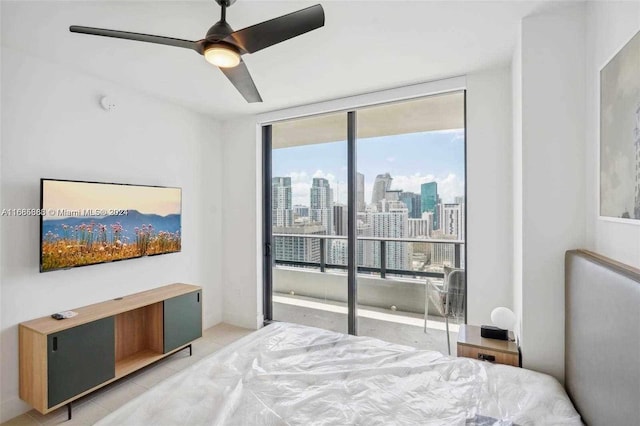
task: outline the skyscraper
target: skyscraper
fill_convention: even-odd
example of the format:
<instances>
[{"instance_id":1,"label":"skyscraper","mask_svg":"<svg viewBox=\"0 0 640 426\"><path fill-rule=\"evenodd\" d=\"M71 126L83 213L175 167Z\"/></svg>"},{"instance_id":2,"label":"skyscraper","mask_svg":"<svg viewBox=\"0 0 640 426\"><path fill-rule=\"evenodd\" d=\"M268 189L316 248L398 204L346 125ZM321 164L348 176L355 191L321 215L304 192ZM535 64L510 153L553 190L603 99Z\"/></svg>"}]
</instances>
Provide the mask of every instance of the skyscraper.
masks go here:
<instances>
[{"instance_id":1,"label":"skyscraper","mask_svg":"<svg viewBox=\"0 0 640 426\"><path fill-rule=\"evenodd\" d=\"M366 214L367 222L372 228L372 233L374 237L408 238L408 211L404 205L400 202L385 202L381 203L384 211L378 212L369 212ZM401 242L387 242L386 265L387 269L409 270L409 266L411 254L409 243ZM373 260L376 267L380 267L380 244L373 245Z\"/></svg>"},{"instance_id":2,"label":"skyscraper","mask_svg":"<svg viewBox=\"0 0 640 426\"><path fill-rule=\"evenodd\" d=\"M385 192L385 196L384 198L389 201L400 201L400 196L402 192L402 190L393 190L389 189Z\"/></svg>"},{"instance_id":3,"label":"skyscraper","mask_svg":"<svg viewBox=\"0 0 640 426\"><path fill-rule=\"evenodd\" d=\"M357 185L356 189L357 195L357 212L364 212L366 208L366 205L364 197L364 187L365 177L362 173L357 173Z\"/></svg>"},{"instance_id":4,"label":"skyscraper","mask_svg":"<svg viewBox=\"0 0 640 426\"><path fill-rule=\"evenodd\" d=\"M333 240L330 246L329 253L329 263L333 264L344 265L348 265L348 242L345 240Z\"/></svg>"},{"instance_id":5,"label":"skyscraper","mask_svg":"<svg viewBox=\"0 0 640 426\"><path fill-rule=\"evenodd\" d=\"M335 204L333 207L333 219L335 235L340 235L347 236L347 226L348 216L347 218L348 209L346 205L340 204Z\"/></svg>"},{"instance_id":6,"label":"skyscraper","mask_svg":"<svg viewBox=\"0 0 640 426\"><path fill-rule=\"evenodd\" d=\"M431 251L431 265L444 266L448 266L452 267L455 266L455 247L451 244L433 244ZM442 239L456 239L449 236L443 236Z\"/></svg>"},{"instance_id":7,"label":"skyscraper","mask_svg":"<svg viewBox=\"0 0 640 426\"><path fill-rule=\"evenodd\" d=\"M273 241L275 260L283 260L303 262L320 262L320 240L315 238L308 238L296 236L275 236ZM287 227L273 227L273 234L279 234L316 235L324 235L326 232L324 226L317 224L304 224L302 225L295 225Z\"/></svg>"},{"instance_id":8,"label":"skyscraper","mask_svg":"<svg viewBox=\"0 0 640 426\"><path fill-rule=\"evenodd\" d=\"M294 205L293 208L294 216L297 218L308 217L309 215L309 208L308 206L300 205Z\"/></svg>"},{"instance_id":9,"label":"skyscraper","mask_svg":"<svg viewBox=\"0 0 640 426\"><path fill-rule=\"evenodd\" d=\"M421 195L411 192L402 192L399 196L399 200L404 203L408 210L409 214L409 218L414 219L420 219L422 214L421 207Z\"/></svg>"},{"instance_id":10,"label":"skyscraper","mask_svg":"<svg viewBox=\"0 0 640 426\"><path fill-rule=\"evenodd\" d=\"M423 218L415 219L412 218L408 219L409 237L413 238L420 237L429 237L431 233L432 224L431 223L433 216L429 213L425 213Z\"/></svg>"},{"instance_id":11,"label":"skyscraper","mask_svg":"<svg viewBox=\"0 0 640 426\"><path fill-rule=\"evenodd\" d=\"M310 190L310 214L311 220L323 225L325 227L327 235L333 235L333 191L330 187L328 180L324 178L313 178L312 186Z\"/></svg>"},{"instance_id":12,"label":"skyscraper","mask_svg":"<svg viewBox=\"0 0 640 426\"><path fill-rule=\"evenodd\" d=\"M464 239L464 210L462 204L451 204L447 203L441 205L441 230L445 236L451 236L458 239Z\"/></svg>"},{"instance_id":13,"label":"skyscraper","mask_svg":"<svg viewBox=\"0 0 640 426\"><path fill-rule=\"evenodd\" d=\"M272 177L272 226L283 227L292 226L293 222L292 197L291 177Z\"/></svg>"},{"instance_id":14,"label":"skyscraper","mask_svg":"<svg viewBox=\"0 0 640 426\"><path fill-rule=\"evenodd\" d=\"M440 226L439 221L437 209L438 201L439 200L438 195L437 182L429 182L421 185L421 213L428 212L433 213L433 225L434 229L439 229Z\"/></svg>"},{"instance_id":15,"label":"skyscraper","mask_svg":"<svg viewBox=\"0 0 640 426\"><path fill-rule=\"evenodd\" d=\"M357 264L360 266L364 266L375 267L373 255L374 246L379 244L377 242L358 239L357 244L357 258L358 256ZM359 213L357 223L357 233L358 237L369 237L373 236L372 228L371 224L367 223L367 213Z\"/></svg>"},{"instance_id":16,"label":"skyscraper","mask_svg":"<svg viewBox=\"0 0 640 426\"><path fill-rule=\"evenodd\" d=\"M377 175L373 187L371 204L376 205L382 200L386 198L386 192L390 189L392 181L393 180L389 173Z\"/></svg>"}]
</instances>

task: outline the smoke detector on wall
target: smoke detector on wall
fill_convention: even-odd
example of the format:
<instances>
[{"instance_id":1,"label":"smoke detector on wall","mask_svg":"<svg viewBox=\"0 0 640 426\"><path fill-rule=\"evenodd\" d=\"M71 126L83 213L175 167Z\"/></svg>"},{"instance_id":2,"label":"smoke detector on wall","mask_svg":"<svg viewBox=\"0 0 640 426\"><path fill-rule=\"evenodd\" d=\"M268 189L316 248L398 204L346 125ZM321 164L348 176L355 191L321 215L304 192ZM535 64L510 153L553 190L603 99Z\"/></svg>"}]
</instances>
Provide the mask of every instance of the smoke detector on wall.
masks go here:
<instances>
[{"instance_id":1,"label":"smoke detector on wall","mask_svg":"<svg viewBox=\"0 0 640 426\"><path fill-rule=\"evenodd\" d=\"M112 111L116 106L115 102L112 97L107 96L103 96L100 100L100 104L102 108L106 111Z\"/></svg>"}]
</instances>

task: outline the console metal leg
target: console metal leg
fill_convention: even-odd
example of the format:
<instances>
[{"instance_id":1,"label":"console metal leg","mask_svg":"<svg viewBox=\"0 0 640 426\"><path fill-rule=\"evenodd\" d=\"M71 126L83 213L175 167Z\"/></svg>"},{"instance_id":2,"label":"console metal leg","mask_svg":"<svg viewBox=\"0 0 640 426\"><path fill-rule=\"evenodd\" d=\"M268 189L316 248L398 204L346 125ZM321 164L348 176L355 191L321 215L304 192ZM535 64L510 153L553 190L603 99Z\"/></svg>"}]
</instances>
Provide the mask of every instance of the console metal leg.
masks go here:
<instances>
[{"instance_id":1,"label":"console metal leg","mask_svg":"<svg viewBox=\"0 0 640 426\"><path fill-rule=\"evenodd\" d=\"M192 346L190 343L188 346L189 348L190 356L192 356Z\"/></svg>"},{"instance_id":2,"label":"console metal leg","mask_svg":"<svg viewBox=\"0 0 640 426\"><path fill-rule=\"evenodd\" d=\"M68 420L71 420L72 418L72 404L71 402L67 404L68 418Z\"/></svg>"}]
</instances>

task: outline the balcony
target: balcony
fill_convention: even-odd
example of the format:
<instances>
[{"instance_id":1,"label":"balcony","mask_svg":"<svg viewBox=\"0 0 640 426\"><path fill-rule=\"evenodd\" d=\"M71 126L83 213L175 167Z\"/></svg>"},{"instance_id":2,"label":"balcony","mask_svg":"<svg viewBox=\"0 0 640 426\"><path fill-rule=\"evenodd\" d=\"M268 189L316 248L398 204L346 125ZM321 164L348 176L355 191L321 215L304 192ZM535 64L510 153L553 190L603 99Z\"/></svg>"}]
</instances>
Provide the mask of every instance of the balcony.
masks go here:
<instances>
[{"instance_id":1,"label":"balcony","mask_svg":"<svg viewBox=\"0 0 640 426\"><path fill-rule=\"evenodd\" d=\"M442 267L446 264L457 267L464 266L463 248L465 241L404 238L359 237L358 296L358 314L359 334L375 337L395 343L447 353L444 318L436 315L436 307L430 306L426 334L424 330L425 292L427 279L442 280L444 276ZM273 234L275 250L275 267L273 271L273 319L294 322L343 332L347 332L347 285L346 260L343 255L347 238L343 236L296 234ZM450 321L451 339L456 342L458 328L456 323ZM455 354L455 343L452 344L452 354ZM285 249L295 247L296 253Z\"/></svg>"}]
</instances>

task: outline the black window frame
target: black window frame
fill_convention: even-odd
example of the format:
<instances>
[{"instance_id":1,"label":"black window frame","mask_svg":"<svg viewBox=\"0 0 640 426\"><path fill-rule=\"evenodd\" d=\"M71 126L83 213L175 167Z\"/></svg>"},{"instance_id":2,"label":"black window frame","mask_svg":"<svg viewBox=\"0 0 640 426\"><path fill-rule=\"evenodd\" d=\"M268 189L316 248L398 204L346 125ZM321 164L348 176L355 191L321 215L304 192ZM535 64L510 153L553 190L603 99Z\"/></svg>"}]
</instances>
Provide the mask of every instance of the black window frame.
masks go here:
<instances>
[{"instance_id":1,"label":"black window frame","mask_svg":"<svg viewBox=\"0 0 640 426\"><path fill-rule=\"evenodd\" d=\"M468 283L468 237L467 226L468 196L467 131L467 89L456 89L449 91L422 95L406 99L366 105L351 109L330 111L326 113L333 113L344 112L347 116L347 159L348 193L347 208L348 212L347 267L347 278L348 334L358 335L357 296L357 231L356 227L357 217L357 111L368 107L407 101L450 93L463 92L464 153L464 228L465 232L464 245L465 270ZM272 255L272 194L271 189L272 167L272 123L260 124L262 139L262 191L263 207L262 212L263 282L263 309L264 325L274 322L272 293L273 289L273 269L275 261ZM464 323L467 324L468 308L468 286L465 284L465 294ZM456 256L456 263L460 262L460 257Z\"/></svg>"}]
</instances>

